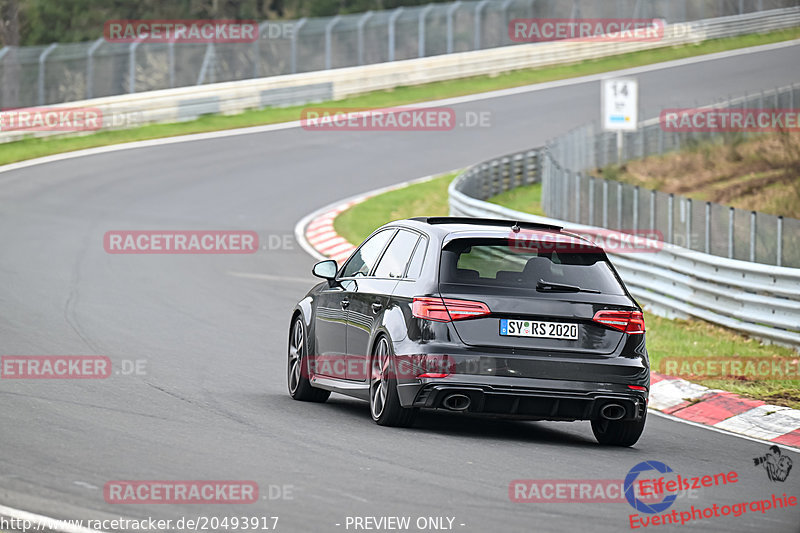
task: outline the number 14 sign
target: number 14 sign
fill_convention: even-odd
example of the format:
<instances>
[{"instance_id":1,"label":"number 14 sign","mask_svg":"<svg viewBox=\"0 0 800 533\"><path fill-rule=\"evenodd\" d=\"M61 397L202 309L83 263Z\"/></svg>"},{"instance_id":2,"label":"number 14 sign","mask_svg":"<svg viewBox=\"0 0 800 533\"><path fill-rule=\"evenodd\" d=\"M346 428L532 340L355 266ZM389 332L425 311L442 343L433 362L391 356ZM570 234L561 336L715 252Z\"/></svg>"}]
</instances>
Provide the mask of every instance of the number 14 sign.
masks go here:
<instances>
[{"instance_id":1,"label":"number 14 sign","mask_svg":"<svg viewBox=\"0 0 800 533\"><path fill-rule=\"evenodd\" d=\"M603 119L603 129L611 131L633 131L637 130L638 114L638 85L636 79L608 79L603 81L602 87Z\"/></svg>"}]
</instances>

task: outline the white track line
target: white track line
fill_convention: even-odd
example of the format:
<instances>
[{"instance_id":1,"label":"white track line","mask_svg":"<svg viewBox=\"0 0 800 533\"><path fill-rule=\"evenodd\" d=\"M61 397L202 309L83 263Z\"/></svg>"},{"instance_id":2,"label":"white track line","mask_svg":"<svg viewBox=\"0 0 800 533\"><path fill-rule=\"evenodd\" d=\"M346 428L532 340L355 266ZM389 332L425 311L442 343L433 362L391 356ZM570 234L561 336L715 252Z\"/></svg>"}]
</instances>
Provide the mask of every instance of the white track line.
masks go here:
<instances>
[{"instance_id":1,"label":"white track line","mask_svg":"<svg viewBox=\"0 0 800 533\"><path fill-rule=\"evenodd\" d=\"M396 108L413 107L418 108L460 104L579 84L594 82L610 77L627 76L688 65L768 51L800 45L799 39L697 56L614 71L609 71L597 74L475 94L392 107ZM301 121L294 121L267 125L169 137L111 145L52 155L0 166L1 173L47 163L112 152L171 144L277 131L301 127Z\"/></svg>"},{"instance_id":2,"label":"white track line","mask_svg":"<svg viewBox=\"0 0 800 533\"><path fill-rule=\"evenodd\" d=\"M63 533L104 533L101 531L87 528L75 525L67 524L62 520L7 507L0 505L0 516L30 522L33 527L29 530L38 531L55 531ZM50 527L52 525L56 527Z\"/></svg>"}]
</instances>

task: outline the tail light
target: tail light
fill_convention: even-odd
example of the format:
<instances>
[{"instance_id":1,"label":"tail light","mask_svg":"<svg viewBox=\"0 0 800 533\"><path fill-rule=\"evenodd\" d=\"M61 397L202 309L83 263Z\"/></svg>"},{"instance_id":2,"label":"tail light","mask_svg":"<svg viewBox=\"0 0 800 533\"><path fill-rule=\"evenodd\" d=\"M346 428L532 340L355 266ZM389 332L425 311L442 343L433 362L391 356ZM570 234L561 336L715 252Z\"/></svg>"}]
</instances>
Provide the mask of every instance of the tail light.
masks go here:
<instances>
[{"instance_id":1,"label":"tail light","mask_svg":"<svg viewBox=\"0 0 800 533\"><path fill-rule=\"evenodd\" d=\"M412 307L412 313L414 317L419 318L442 322L447 322L472 318L489 315L491 312L487 305L481 302L456 299L445 299L434 297L414 297Z\"/></svg>"},{"instance_id":2,"label":"tail light","mask_svg":"<svg viewBox=\"0 0 800 533\"><path fill-rule=\"evenodd\" d=\"M645 327L643 315L640 311L634 311L605 310L596 312L592 320L597 322L626 333L633 334L641 334L645 332Z\"/></svg>"},{"instance_id":3,"label":"tail light","mask_svg":"<svg viewBox=\"0 0 800 533\"><path fill-rule=\"evenodd\" d=\"M643 386L628 385L628 388L632 390L639 391L647 391L647 388Z\"/></svg>"}]
</instances>

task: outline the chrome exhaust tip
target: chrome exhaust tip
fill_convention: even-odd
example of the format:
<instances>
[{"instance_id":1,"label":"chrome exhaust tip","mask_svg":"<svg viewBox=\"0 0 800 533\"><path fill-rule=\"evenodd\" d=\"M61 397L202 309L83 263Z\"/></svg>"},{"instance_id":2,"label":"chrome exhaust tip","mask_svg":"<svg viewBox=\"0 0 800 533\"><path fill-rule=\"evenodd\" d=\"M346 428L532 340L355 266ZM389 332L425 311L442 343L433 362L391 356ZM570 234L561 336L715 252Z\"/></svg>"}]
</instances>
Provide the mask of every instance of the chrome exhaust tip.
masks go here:
<instances>
[{"instance_id":1,"label":"chrome exhaust tip","mask_svg":"<svg viewBox=\"0 0 800 533\"><path fill-rule=\"evenodd\" d=\"M622 405L614 403L610 403L602 406L600 413L603 418L609 420L613 421L622 419L625 416L626 412L625 408Z\"/></svg>"},{"instance_id":2,"label":"chrome exhaust tip","mask_svg":"<svg viewBox=\"0 0 800 533\"><path fill-rule=\"evenodd\" d=\"M446 408L453 411L464 411L468 409L471 403L470 397L463 394L455 393L449 395L443 400L442 405Z\"/></svg>"}]
</instances>

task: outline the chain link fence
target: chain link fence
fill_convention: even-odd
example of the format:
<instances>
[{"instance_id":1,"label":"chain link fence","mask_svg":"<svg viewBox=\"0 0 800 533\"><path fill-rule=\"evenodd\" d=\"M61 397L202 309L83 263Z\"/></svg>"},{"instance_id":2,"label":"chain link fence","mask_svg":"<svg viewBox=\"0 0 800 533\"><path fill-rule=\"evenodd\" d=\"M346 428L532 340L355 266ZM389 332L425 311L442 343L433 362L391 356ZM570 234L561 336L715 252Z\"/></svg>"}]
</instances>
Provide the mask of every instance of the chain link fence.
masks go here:
<instances>
[{"instance_id":1,"label":"chain link fence","mask_svg":"<svg viewBox=\"0 0 800 533\"><path fill-rule=\"evenodd\" d=\"M541 156L542 204L548 216L577 223L627 232L652 232L667 243L718 256L773 265L800 268L800 220L750 211L661 192L593 176L590 172L629 161L715 142L729 143L763 134L756 133L704 132L667 132L656 118L642 124L636 132L624 132L619 146L617 132L597 131L595 124L581 127L550 143ZM800 86L794 85L715 104L714 108L765 109L796 109L800 101Z\"/></svg>"},{"instance_id":2,"label":"chain link fence","mask_svg":"<svg viewBox=\"0 0 800 533\"><path fill-rule=\"evenodd\" d=\"M38 106L122 94L386 62L512 45L507 26L514 18L663 18L669 23L682 22L796 6L800 0L612 0L601 2L589 0L481 0L456 2L332 17L263 22L259 27L259 38L253 43L198 44L180 43L117 43L99 39L94 42L25 47L6 47L0 50L0 108Z\"/></svg>"}]
</instances>

